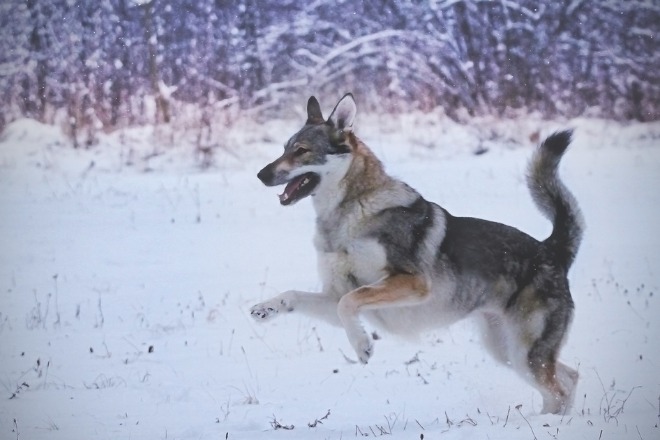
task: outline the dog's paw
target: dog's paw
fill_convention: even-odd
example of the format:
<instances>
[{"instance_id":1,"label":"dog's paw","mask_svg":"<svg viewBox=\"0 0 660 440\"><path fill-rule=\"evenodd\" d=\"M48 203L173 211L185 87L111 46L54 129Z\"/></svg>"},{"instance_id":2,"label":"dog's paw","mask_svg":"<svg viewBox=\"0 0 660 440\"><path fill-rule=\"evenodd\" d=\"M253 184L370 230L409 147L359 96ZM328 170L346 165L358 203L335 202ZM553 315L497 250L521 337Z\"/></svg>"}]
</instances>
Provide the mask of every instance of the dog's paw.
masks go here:
<instances>
[{"instance_id":1,"label":"dog's paw","mask_svg":"<svg viewBox=\"0 0 660 440\"><path fill-rule=\"evenodd\" d=\"M293 311L293 307L291 306L290 301L286 296L282 295L256 305L251 308L250 312L253 318L259 321L267 320L275 316L282 311L285 312L289 312Z\"/></svg>"},{"instance_id":2,"label":"dog's paw","mask_svg":"<svg viewBox=\"0 0 660 440\"><path fill-rule=\"evenodd\" d=\"M373 341L365 334L363 338L356 344L354 348L359 359L362 364L367 364L373 353L374 348Z\"/></svg>"},{"instance_id":3,"label":"dog's paw","mask_svg":"<svg viewBox=\"0 0 660 440\"><path fill-rule=\"evenodd\" d=\"M274 305L267 303L262 303L256 305L252 307L250 311L251 315L255 320L262 321L266 320L273 317L278 313L278 309Z\"/></svg>"}]
</instances>

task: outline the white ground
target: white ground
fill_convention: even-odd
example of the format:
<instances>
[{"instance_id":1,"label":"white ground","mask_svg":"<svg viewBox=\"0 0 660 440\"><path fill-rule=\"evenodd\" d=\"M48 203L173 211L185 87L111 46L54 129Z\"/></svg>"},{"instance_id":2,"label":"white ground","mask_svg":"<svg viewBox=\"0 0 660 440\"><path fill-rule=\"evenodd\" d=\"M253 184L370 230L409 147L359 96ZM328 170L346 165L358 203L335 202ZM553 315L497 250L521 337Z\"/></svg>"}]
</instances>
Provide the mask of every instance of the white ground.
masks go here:
<instances>
[{"instance_id":1,"label":"white ground","mask_svg":"<svg viewBox=\"0 0 660 440\"><path fill-rule=\"evenodd\" d=\"M660 439L660 227L660 124L623 125L599 120L577 120L552 124L535 120L475 123L478 129L420 118L400 121L375 119L356 128L392 172L456 215L478 216L511 224L541 239L551 228L534 207L522 179L531 148L528 136L540 127L543 135L566 124L577 128L575 140L562 165L562 174L583 208L588 229L570 279L577 312L562 358L581 374L574 410L563 416L538 415L541 396L506 368L495 363L481 349L474 329L467 321L409 343L384 333L368 366L348 362L354 356L342 330L290 314L265 325L252 322L248 312L250 305L289 288L319 289L312 244L313 212L308 199L291 208L280 207L275 190L263 187L254 174L280 152L280 146L295 130L293 123L238 127L224 136L226 150L215 152L216 165L205 171L197 170L191 148L165 146L164 135L149 128L102 136L101 143L90 151L72 151L57 129L24 120L7 127L0 142L0 439L333 439L387 436L398 439ZM473 155L480 146L488 149L487 154Z\"/></svg>"}]
</instances>

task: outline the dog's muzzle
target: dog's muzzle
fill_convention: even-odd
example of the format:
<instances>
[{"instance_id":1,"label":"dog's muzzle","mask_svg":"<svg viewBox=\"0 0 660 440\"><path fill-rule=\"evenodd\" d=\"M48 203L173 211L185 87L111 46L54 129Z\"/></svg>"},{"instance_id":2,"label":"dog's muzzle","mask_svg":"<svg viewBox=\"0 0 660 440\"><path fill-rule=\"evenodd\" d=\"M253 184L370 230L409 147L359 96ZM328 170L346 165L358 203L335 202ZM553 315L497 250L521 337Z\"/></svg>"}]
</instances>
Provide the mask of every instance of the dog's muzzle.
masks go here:
<instances>
[{"instance_id":1,"label":"dog's muzzle","mask_svg":"<svg viewBox=\"0 0 660 440\"><path fill-rule=\"evenodd\" d=\"M275 186L287 183L283 193L279 195L281 205L290 205L311 194L320 181L320 177L317 173L309 172L292 178L288 178L288 173L277 173L273 171L275 168L274 164L270 164L258 172L257 177L267 186Z\"/></svg>"}]
</instances>

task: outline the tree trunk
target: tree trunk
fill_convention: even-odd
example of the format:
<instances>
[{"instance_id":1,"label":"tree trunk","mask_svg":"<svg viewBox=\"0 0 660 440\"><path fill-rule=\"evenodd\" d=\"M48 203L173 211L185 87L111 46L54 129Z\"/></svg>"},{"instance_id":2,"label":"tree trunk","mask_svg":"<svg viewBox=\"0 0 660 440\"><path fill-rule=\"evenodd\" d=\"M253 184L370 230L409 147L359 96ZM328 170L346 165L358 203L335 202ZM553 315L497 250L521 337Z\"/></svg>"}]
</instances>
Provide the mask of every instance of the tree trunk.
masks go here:
<instances>
[{"instance_id":1,"label":"tree trunk","mask_svg":"<svg viewBox=\"0 0 660 440\"><path fill-rule=\"evenodd\" d=\"M153 18L153 5L156 0L153 0L146 3L145 18L145 35L147 40L149 73L150 82L156 105L156 113L155 118L157 123L161 121L165 123L170 123L170 114L169 101L162 93L160 85L160 79L159 68L157 58L157 33Z\"/></svg>"}]
</instances>

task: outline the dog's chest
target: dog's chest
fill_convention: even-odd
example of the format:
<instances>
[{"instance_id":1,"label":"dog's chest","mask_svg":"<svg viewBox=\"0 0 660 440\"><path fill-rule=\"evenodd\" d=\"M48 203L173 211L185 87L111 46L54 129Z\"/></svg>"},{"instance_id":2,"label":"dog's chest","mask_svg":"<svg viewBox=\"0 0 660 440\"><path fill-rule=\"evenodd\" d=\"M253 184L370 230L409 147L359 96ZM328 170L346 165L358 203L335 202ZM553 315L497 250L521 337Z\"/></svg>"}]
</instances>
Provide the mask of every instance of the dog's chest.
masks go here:
<instances>
[{"instance_id":1,"label":"dog's chest","mask_svg":"<svg viewBox=\"0 0 660 440\"><path fill-rule=\"evenodd\" d=\"M387 258L385 250L375 238L359 234L358 228L350 225L340 223L331 229L319 227L315 238L315 245L317 249L319 261L319 267L325 288L330 288L340 294L344 294L360 286L373 283L383 278L386 274Z\"/></svg>"}]
</instances>

